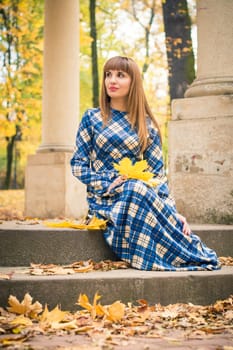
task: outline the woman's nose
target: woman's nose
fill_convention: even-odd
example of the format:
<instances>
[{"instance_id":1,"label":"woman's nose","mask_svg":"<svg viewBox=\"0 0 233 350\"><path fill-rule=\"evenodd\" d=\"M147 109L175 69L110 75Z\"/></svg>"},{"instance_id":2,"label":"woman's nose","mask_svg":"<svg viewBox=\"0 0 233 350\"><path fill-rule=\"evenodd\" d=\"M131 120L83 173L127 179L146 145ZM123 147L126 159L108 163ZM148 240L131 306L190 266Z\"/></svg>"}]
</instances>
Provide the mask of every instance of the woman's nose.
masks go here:
<instances>
[{"instance_id":1,"label":"woman's nose","mask_svg":"<svg viewBox=\"0 0 233 350\"><path fill-rule=\"evenodd\" d=\"M112 74L110 78L110 82L115 82L116 80L116 75Z\"/></svg>"}]
</instances>

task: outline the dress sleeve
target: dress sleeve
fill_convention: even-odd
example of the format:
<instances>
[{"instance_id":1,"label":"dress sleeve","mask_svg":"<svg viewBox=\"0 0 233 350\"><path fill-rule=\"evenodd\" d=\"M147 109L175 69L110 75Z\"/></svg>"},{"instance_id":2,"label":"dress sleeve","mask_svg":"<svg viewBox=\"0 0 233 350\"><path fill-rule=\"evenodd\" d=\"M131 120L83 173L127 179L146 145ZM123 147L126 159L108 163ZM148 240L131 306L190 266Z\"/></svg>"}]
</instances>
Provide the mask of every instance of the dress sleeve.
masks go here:
<instances>
[{"instance_id":1,"label":"dress sleeve","mask_svg":"<svg viewBox=\"0 0 233 350\"><path fill-rule=\"evenodd\" d=\"M163 159L161 143L159 135L157 130L152 127L149 131L148 145L145 151L144 150L143 158L147 160L148 166L148 171L154 173L156 179L157 179L161 182L157 187L158 192L159 196L163 198L172 206L174 210L176 210L175 205L175 201L169 190L167 178L165 172Z\"/></svg>"},{"instance_id":2,"label":"dress sleeve","mask_svg":"<svg viewBox=\"0 0 233 350\"><path fill-rule=\"evenodd\" d=\"M148 171L149 171L155 174L155 177L163 179L161 178L165 177L165 175L163 159L162 152L161 144L159 135L156 129L151 128L149 131L148 145L143 155L143 159L146 159L148 164Z\"/></svg>"},{"instance_id":3,"label":"dress sleeve","mask_svg":"<svg viewBox=\"0 0 233 350\"><path fill-rule=\"evenodd\" d=\"M109 171L105 171L97 172L92 169L91 162L91 157L93 150L93 127L90 121L90 113L87 111L83 116L79 126L76 138L76 150L71 160L71 167L73 175L90 188L100 194L105 192L109 186L112 181L112 179L115 175L114 172Z\"/></svg>"}]
</instances>

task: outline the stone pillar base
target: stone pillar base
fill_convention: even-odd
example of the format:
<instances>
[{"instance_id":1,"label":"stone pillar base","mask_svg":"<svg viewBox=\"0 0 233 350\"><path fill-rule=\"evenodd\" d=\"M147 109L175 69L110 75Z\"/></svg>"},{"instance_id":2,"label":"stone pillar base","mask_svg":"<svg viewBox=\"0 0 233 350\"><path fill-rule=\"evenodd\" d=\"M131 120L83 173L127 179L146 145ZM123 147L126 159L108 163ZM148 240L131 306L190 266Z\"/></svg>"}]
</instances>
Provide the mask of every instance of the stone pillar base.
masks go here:
<instances>
[{"instance_id":1,"label":"stone pillar base","mask_svg":"<svg viewBox=\"0 0 233 350\"><path fill-rule=\"evenodd\" d=\"M233 132L233 95L223 95L221 96L215 96L197 97L175 100L173 102L172 109L173 111L172 120L169 124L169 177L170 187L175 197L178 211L182 214L186 216L189 221L195 223L217 223L228 224L233 223Z\"/></svg>"},{"instance_id":2,"label":"stone pillar base","mask_svg":"<svg viewBox=\"0 0 233 350\"><path fill-rule=\"evenodd\" d=\"M47 218L67 217L68 218L79 218L87 214L86 190L86 186L72 176L70 165L70 159L73 153L65 152L48 152L46 153L39 153L29 156L26 170L25 185L25 215L30 217Z\"/></svg>"}]
</instances>

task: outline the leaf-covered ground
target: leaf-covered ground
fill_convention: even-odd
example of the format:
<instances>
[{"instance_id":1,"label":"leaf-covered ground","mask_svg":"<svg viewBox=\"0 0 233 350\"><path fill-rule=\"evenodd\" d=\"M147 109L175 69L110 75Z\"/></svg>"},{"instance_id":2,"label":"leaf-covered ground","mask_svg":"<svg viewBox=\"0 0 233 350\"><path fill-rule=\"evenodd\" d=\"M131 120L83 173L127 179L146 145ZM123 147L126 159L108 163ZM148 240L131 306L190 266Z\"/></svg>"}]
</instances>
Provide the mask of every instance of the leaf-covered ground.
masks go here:
<instances>
[{"instance_id":1,"label":"leaf-covered ground","mask_svg":"<svg viewBox=\"0 0 233 350\"><path fill-rule=\"evenodd\" d=\"M91 302L86 295L80 295L77 299L77 311L72 313L61 310L58 306L50 311L46 305L42 306L38 301L34 301L28 293L21 302L14 296L9 297L9 307L0 309L0 348L37 350L44 349L96 349L100 350L141 349L145 350L160 349L233 350L233 300L232 296L225 300L217 301L212 305L204 306L189 304L176 304L165 306L158 304L149 306L145 300L139 300L137 305L128 304L126 305L118 301L110 305L101 305L101 296L96 294Z\"/></svg>"}]
</instances>

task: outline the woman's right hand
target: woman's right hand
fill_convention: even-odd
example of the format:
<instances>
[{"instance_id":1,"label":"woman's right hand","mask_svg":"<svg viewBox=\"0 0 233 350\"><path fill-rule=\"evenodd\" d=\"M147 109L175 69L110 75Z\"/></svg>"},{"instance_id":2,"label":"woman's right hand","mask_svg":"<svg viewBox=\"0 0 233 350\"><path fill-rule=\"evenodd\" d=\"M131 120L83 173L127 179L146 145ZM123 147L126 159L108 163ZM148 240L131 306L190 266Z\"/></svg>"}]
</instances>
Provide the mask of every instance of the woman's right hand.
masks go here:
<instances>
[{"instance_id":1,"label":"woman's right hand","mask_svg":"<svg viewBox=\"0 0 233 350\"><path fill-rule=\"evenodd\" d=\"M183 233L188 236L191 234L191 229L188 223L187 222L186 218L182 215L178 213L176 215L179 220L183 223Z\"/></svg>"},{"instance_id":2,"label":"woman's right hand","mask_svg":"<svg viewBox=\"0 0 233 350\"><path fill-rule=\"evenodd\" d=\"M108 192L109 194L111 190L117 186L121 185L123 183L127 180L127 176L123 175L119 176L112 182L112 183L108 188L107 194Z\"/></svg>"}]
</instances>

